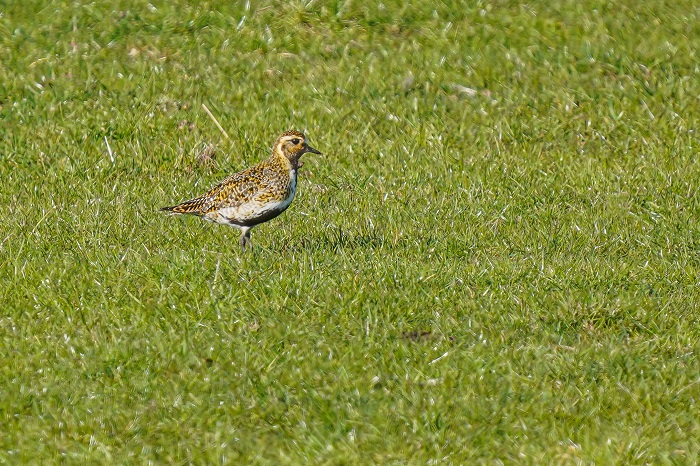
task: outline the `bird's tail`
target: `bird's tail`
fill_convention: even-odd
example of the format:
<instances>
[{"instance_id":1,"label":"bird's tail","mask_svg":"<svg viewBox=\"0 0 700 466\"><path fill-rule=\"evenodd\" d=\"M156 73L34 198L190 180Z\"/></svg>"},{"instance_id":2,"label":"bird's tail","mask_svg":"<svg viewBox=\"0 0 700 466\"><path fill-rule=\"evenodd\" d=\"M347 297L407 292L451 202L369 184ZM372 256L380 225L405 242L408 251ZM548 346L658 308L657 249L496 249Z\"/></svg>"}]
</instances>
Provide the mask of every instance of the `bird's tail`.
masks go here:
<instances>
[{"instance_id":1,"label":"bird's tail","mask_svg":"<svg viewBox=\"0 0 700 466\"><path fill-rule=\"evenodd\" d=\"M186 214L203 215L204 213L203 208L208 199L207 197L201 197L189 200L174 206L164 207L159 210L163 211L170 212L178 214Z\"/></svg>"}]
</instances>

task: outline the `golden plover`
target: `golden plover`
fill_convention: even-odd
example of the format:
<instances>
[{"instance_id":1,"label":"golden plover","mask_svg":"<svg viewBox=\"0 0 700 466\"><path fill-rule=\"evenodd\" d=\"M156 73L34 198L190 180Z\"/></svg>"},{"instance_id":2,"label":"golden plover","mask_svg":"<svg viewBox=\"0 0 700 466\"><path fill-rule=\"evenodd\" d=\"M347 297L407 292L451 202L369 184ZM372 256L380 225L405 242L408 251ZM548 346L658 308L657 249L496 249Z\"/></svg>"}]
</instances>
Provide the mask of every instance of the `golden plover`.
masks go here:
<instances>
[{"instance_id":1,"label":"golden plover","mask_svg":"<svg viewBox=\"0 0 700 466\"><path fill-rule=\"evenodd\" d=\"M307 152L322 154L307 144L304 134L297 131L287 131L279 136L274 145L270 158L236 174L229 176L205 194L171 207L165 207L160 210L180 214L189 214L198 216L208 221L235 226L241 230L239 244L244 252L247 246L252 247L250 232L253 227L276 217L288 208L295 196L297 184L297 173L300 166L300 157Z\"/></svg>"}]
</instances>

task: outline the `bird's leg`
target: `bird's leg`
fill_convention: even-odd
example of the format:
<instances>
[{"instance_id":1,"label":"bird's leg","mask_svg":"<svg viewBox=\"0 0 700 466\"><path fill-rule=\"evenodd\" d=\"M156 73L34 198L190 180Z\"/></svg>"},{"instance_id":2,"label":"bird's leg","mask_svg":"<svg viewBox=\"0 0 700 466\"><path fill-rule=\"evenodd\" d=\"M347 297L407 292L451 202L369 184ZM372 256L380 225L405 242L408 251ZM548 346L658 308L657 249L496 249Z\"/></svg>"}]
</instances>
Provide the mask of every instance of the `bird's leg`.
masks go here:
<instances>
[{"instance_id":1,"label":"bird's leg","mask_svg":"<svg viewBox=\"0 0 700 466\"><path fill-rule=\"evenodd\" d=\"M242 234L239 241L239 244L241 248L241 250L244 254L246 251L246 246L250 240L249 239L249 238L244 235L246 234Z\"/></svg>"},{"instance_id":2,"label":"bird's leg","mask_svg":"<svg viewBox=\"0 0 700 466\"><path fill-rule=\"evenodd\" d=\"M252 250L253 247L252 242L250 239L250 228L243 228L239 242L239 244L243 252L245 252L247 246Z\"/></svg>"}]
</instances>

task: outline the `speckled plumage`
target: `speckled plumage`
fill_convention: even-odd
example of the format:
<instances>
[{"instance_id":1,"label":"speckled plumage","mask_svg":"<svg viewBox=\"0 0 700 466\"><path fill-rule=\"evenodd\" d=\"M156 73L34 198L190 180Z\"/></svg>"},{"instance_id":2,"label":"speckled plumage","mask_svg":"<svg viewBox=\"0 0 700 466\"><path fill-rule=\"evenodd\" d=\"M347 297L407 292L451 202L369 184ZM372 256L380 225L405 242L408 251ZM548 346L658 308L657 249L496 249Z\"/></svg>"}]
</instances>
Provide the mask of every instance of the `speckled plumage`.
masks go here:
<instances>
[{"instance_id":1,"label":"speckled plumage","mask_svg":"<svg viewBox=\"0 0 700 466\"><path fill-rule=\"evenodd\" d=\"M231 225L241 229L240 245L243 250L250 244L250 229L279 215L291 204L296 192L297 175L300 157L307 152L321 154L307 144L303 133L296 131L288 131L279 136L273 147L272 154L267 160L228 177L205 194L171 207L165 207L160 210L181 214L192 214L212 222Z\"/></svg>"}]
</instances>

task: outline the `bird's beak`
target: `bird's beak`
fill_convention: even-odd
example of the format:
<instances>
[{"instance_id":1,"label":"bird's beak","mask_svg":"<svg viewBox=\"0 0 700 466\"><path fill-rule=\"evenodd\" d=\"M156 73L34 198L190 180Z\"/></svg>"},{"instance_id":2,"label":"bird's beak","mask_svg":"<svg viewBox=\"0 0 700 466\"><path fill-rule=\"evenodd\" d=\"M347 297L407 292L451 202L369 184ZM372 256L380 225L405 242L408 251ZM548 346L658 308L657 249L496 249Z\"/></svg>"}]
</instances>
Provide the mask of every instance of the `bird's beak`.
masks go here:
<instances>
[{"instance_id":1,"label":"bird's beak","mask_svg":"<svg viewBox=\"0 0 700 466\"><path fill-rule=\"evenodd\" d=\"M307 144L305 148L305 152L308 152L320 155L322 155L321 152L315 149Z\"/></svg>"}]
</instances>

